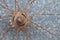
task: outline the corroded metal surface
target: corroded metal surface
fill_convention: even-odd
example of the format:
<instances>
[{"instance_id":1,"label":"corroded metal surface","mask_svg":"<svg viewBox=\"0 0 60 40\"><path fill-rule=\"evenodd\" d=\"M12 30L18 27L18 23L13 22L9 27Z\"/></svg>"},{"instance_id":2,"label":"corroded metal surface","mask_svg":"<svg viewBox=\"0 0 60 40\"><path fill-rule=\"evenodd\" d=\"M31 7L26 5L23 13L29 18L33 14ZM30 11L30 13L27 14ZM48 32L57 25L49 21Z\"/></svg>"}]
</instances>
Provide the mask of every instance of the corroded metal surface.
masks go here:
<instances>
[{"instance_id":1,"label":"corroded metal surface","mask_svg":"<svg viewBox=\"0 0 60 40\"><path fill-rule=\"evenodd\" d=\"M60 0L0 0L0 40L60 40ZM23 31L19 30L15 30L15 29L16 28L18 29L22 29L21 28L19 28L22 23L25 24L22 28L23 29L26 29ZM17 20L19 22L17 25ZM21 9L23 9L22 11L21 13ZM14 29L13 27L14 27L16 27ZM17 12L15 11L18 10ZM24 26L26 25L27 25L28 26Z\"/></svg>"}]
</instances>

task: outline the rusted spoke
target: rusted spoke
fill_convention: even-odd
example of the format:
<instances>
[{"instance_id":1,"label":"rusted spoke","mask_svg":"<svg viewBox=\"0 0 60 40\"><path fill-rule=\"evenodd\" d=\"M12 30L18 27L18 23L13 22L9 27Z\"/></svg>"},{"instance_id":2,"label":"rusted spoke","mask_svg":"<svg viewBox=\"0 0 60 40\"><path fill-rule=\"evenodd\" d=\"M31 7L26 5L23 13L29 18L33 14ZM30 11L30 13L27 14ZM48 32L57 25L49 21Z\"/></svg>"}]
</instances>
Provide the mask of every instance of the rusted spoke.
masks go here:
<instances>
[{"instance_id":1,"label":"rusted spoke","mask_svg":"<svg viewBox=\"0 0 60 40\"><path fill-rule=\"evenodd\" d=\"M1 24L2 23L6 23L5 24L10 26L10 25L8 20L3 18L2 16L0 19ZM7 21L8 21L8 22L7 23Z\"/></svg>"},{"instance_id":2,"label":"rusted spoke","mask_svg":"<svg viewBox=\"0 0 60 40\"><path fill-rule=\"evenodd\" d=\"M20 10L20 2L19 4L18 0L15 0L15 11L17 9L16 6L18 7L18 10Z\"/></svg>"},{"instance_id":3,"label":"rusted spoke","mask_svg":"<svg viewBox=\"0 0 60 40\"><path fill-rule=\"evenodd\" d=\"M12 11L14 10L6 4L6 2L8 0L2 0L2 2L5 6L6 5L6 8L7 6L9 10Z\"/></svg>"},{"instance_id":4,"label":"rusted spoke","mask_svg":"<svg viewBox=\"0 0 60 40\"><path fill-rule=\"evenodd\" d=\"M32 40L31 35L30 37L30 32L27 32L27 40Z\"/></svg>"},{"instance_id":5,"label":"rusted spoke","mask_svg":"<svg viewBox=\"0 0 60 40\"><path fill-rule=\"evenodd\" d=\"M24 7L24 9L30 10L28 9L32 6L32 2L33 4L35 0L27 0L27 2Z\"/></svg>"},{"instance_id":6,"label":"rusted spoke","mask_svg":"<svg viewBox=\"0 0 60 40\"><path fill-rule=\"evenodd\" d=\"M0 16L0 20L1 22L3 18Z\"/></svg>"},{"instance_id":7,"label":"rusted spoke","mask_svg":"<svg viewBox=\"0 0 60 40\"><path fill-rule=\"evenodd\" d=\"M15 1L15 12L16 10L16 0Z\"/></svg>"},{"instance_id":8,"label":"rusted spoke","mask_svg":"<svg viewBox=\"0 0 60 40\"><path fill-rule=\"evenodd\" d=\"M7 5L5 5L5 4L0 2L0 6L10 11L13 11L12 8Z\"/></svg>"},{"instance_id":9,"label":"rusted spoke","mask_svg":"<svg viewBox=\"0 0 60 40\"><path fill-rule=\"evenodd\" d=\"M57 37L57 35L49 31L41 26L40 26L37 24L31 21L31 23L33 26L34 27L38 29L38 30L43 29L44 30L55 37Z\"/></svg>"},{"instance_id":10,"label":"rusted spoke","mask_svg":"<svg viewBox=\"0 0 60 40\"><path fill-rule=\"evenodd\" d=\"M6 30L3 34L2 38L0 38L0 40L1 40L5 37L6 33L9 33L7 32L11 30L9 29L13 29L10 27L8 28L6 28Z\"/></svg>"},{"instance_id":11,"label":"rusted spoke","mask_svg":"<svg viewBox=\"0 0 60 40\"><path fill-rule=\"evenodd\" d=\"M44 4L36 9L38 9L38 12L34 14L30 15L33 17L37 16L44 15L54 16L57 15L55 16L60 16L60 14L49 14L48 15L46 11L44 14L40 13L46 10L43 10L49 5L56 3L53 1L54 2L50 2L46 4Z\"/></svg>"},{"instance_id":12,"label":"rusted spoke","mask_svg":"<svg viewBox=\"0 0 60 40\"><path fill-rule=\"evenodd\" d=\"M26 35L24 36L27 36L26 40L32 40L31 35L30 37L30 32L26 32L26 30L22 32Z\"/></svg>"},{"instance_id":13,"label":"rusted spoke","mask_svg":"<svg viewBox=\"0 0 60 40\"><path fill-rule=\"evenodd\" d=\"M19 40L20 32L19 30L17 34L19 34L17 36L17 40Z\"/></svg>"},{"instance_id":14,"label":"rusted spoke","mask_svg":"<svg viewBox=\"0 0 60 40\"><path fill-rule=\"evenodd\" d=\"M45 15L48 16L46 15L51 16L60 16L60 14L46 14L34 13L36 14L31 14L32 17L34 17L42 15Z\"/></svg>"},{"instance_id":15,"label":"rusted spoke","mask_svg":"<svg viewBox=\"0 0 60 40\"><path fill-rule=\"evenodd\" d=\"M19 11L20 9L20 2L17 0L16 1L18 8Z\"/></svg>"}]
</instances>

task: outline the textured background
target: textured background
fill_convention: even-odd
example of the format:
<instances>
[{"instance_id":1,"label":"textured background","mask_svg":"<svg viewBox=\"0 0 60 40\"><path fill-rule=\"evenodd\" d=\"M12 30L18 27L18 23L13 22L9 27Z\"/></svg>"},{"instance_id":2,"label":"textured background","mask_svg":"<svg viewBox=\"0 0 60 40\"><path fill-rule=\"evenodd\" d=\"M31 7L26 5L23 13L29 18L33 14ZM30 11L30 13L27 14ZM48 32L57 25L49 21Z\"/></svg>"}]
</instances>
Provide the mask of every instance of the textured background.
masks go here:
<instances>
[{"instance_id":1,"label":"textured background","mask_svg":"<svg viewBox=\"0 0 60 40\"><path fill-rule=\"evenodd\" d=\"M57 36L56 37L41 29L42 30L38 30L31 25L30 27L26 29L26 30L30 32L31 35L29 36L31 36L33 40L60 40L60 15L51 16L45 15L40 15L38 16L33 18L32 21L36 23L37 23L37 24L42 26L48 30L53 33L56 33ZM39 10L39 13L44 14L60 14L60 0L36 0L33 4L29 11L29 15L33 13L37 13ZM0 6L0 17L1 15L3 19L2 22L0 18L0 38L1 38L3 34L1 34L5 31L6 31L7 26L9 26L9 21L8 23L9 17L7 14L8 14L11 12L5 9ZM13 40L11 39L16 40L17 35L18 31L16 30L12 30L7 33L6 34L4 38L2 39L5 40ZM14 0L6 0L5 3L6 4L13 8L14 10ZM23 8L24 4L28 1L26 0L19 0L20 4L20 7ZM22 40L26 40L25 37L26 37L22 31L20 33L20 38L18 39ZM1 3L3 1L1 0L0 0ZM16 34L16 35L13 34L17 33Z\"/></svg>"}]
</instances>

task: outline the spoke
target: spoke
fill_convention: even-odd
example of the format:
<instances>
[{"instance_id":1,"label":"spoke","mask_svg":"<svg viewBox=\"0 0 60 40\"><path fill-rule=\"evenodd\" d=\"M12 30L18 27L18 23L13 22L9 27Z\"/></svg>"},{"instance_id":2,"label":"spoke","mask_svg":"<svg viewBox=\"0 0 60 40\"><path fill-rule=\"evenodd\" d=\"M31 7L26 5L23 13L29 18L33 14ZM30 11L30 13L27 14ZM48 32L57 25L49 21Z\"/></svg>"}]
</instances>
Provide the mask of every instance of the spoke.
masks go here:
<instances>
[{"instance_id":1,"label":"spoke","mask_svg":"<svg viewBox=\"0 0 60 40\"><path fill-rule=\"evenodd\" d=\"M15 12L16 10L16 0L15 1Z\"/></svg>"},{"instance_id":2,"label":"spoke","mask_svg":"<svg viewBox=\"0 0 60 40\"><path fill-rule=\"evenodd\" d=\"M30 32L26 32L26 30L22 32L26 35L24 36L27 36L26 40L32 40L31 35L30 37Z\"/></svg>"},{"instance_id":3,"label":"spoke","mask_svg":"<svg viewBox=\"0 0 60 40\"><path fill-rule=\"evenodd\" d=\"M5 23L9 24L8 23L6 18L3 17L6 16L8 15L9 17L9 18L13 15L11 14L5 14L7 15L2 14L4 15L0 16L0 22Z\"/></svg>"},{"instance_id":4,"label":"spoke","mask_svg":"<svg viewBox=\"0 0 60 40\"><path fill-rule=\"evenodd\" d=\"M0 40L1 40L5 37L6 33L9 33L7 32L11 30L9 29L13 29L10 27L8 28L6 28L6 30L3 34L2 38L0 38Z\"/></svg>"},{"instance_id":5,"label":"spoke","mask_svg":"<svg viewBox=\"0 0 60 40\"><path fill-rule=\"evenodd\" d=\"M31 14L31 17L36 17L37 16L44 15L48 16L46 15L51 16L60 16L60 14L46 14L34 13L36 14Z\"/></svg>"},{"instance_id":6,"label":"spoke","mask_svg":"<svg viewBox=\"0 0 60 40\"><path fill-rule=\"evenodd\" d=\"M16 0L17 6L18 6L18 10L20 10L20 4L18 0Z\"/></svg>"},{"instance_id":7,"label":"spoke","mask_svg":"<svg viewBox=\"0 0 60 40\"><path fill-rule=\"evenodd\" d=\"M31 35L30 37L30 32L27 32L27 40L32 40Z\"/></svg>"},{"instance_id":8,"label":"spoke","mask_svg":"<svg viewBox=\"0 0 60 40\"><path fill-rule=\"evenodd\" d=\"M0 20L1 22L3 18L0 16Z\"/></svg>"},{"instance_id":9,"label":"spoke","mask_svg":"<svg viewBox=\"0 0 60 40\"><path fill-rule=\"evenodd\" d=\"M43 9L50 5L56 3L54 1L52 2L50 2L46 4L44 4L40 7L36 8L38 9L38 12L34 14L30 15L33 17L37 16L44 15L55 16L55 15L58 16L59 15L60 17L60 14L49 14L46 12L43 14L41 13L46 10Z\"/></svg>"},{"instance_id":10,"label":"spoke","mask_svg":"<svg viewBox=\"0 0 60 40\"><path fill-rule=\"evenodd\" d=\"M20 36L19 38L20 34L20 31L18 31L17 40L19 40Z\"/></svg>"},{"instance_id":11,"label":"spoke","mask_svg":"<svg viewBox=\"0 0 60 40\"><path fill-rule=\"evenodd\" d=\"M49 31L41 26L40 26L37 24L31 21L31 23L33 26L34 27L38 29L38 30L43 29L44 30L55 37L57 37L57 35Z\"/></svg>"},{"instance_id":12,"label":"spoke","mask_svg":"<svg viewBox=\"0 0 60 40\"><path fill-rule=\"evenodd\" d=\"M10 26L10 24L8 20L2 17L1 16L0 21L1 23L5 23L5 24ZM8 22L7 23L7 21L8 21Z\"/></svg>"},{"instance_id":13,"label":"spoke","mask_svg":"<svg viewBox=\"0 0 60 40\"><path fill-rule=\"evenodd\" d=\"M15 0L15 11L17 9L16 6L18 7L18 10L20 10L20 4L18 0Z\"/></svg>"},{"instance_id":14,"label":"spoke","mask_svg":"<svg viewBox=\"0 0 60 40\"><path fill-rule=\"evenodd\" d=\"M13 11L12 8L7 5L5 5L5 4L0 2L0 6L10 11Z\"/></svg>"},{"instance_id":15,"label":"spoke","mask_svg":"<svg viewBox=\"0 0 60 40\"><path fill-rule=\"evenodd\" d=\"M35 0L27 0L27 2L24 7L24 9L30 10L28 9L32 6L32 2L33 4Z\"/></svg>"}]
</instances>

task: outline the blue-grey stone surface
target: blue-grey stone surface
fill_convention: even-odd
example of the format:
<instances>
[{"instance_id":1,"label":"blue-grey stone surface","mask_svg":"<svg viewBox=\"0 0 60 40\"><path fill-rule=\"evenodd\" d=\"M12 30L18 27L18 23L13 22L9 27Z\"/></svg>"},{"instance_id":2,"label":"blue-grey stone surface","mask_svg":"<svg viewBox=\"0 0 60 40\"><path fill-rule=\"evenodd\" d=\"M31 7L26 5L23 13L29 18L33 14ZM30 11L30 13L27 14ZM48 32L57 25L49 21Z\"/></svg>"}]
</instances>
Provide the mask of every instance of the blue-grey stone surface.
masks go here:
<instances>
[{"instance_id":1,"label":"blue-grey stone surface","mask_svg":"<svg viewBox=\"0 0 60 40\"><path fill-rule=\"evenodd\" d=\"M32 21L38 24L39 25L40 25L45 28L45 29L51 31L49 32L54 33L58 36L53 36L53 34L51 34L41 29L39 30L35 28L31 25L30 26L30 27L25 30L28 32L30 32L30 37L31 35L32 40L60 40L60 15L38 15L40 16L33 17ZM42 14L60 14L60 0L35 0L32 5L32 6L29 10L28 16L29 15L30 15L38 12ZM8 14L12 13L11 12L5 9L0 6L0 17L1 15L3 19L0 19L0 39L3 35L3 32L5 32L7 28L7 26L11 27L9 24L9 18ZM17 40L18 32L17 30L11 29L12 30L8 31L9 32L5 34L5 38L4 36L2 40ZM10 7L14 9L14 0L7 0L3 3L9 5ZM19 34L21 34L19 36L19 40L27 40L26 37L28 36L24 35L26 34L21 31ZM26 0L19 0L20 6L22 9L24 6L24 4L28 1ZM1 0L0 0L1 3L3 1Z\"/></svg>"}]
</instances>

